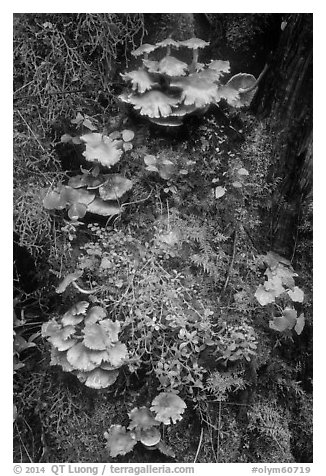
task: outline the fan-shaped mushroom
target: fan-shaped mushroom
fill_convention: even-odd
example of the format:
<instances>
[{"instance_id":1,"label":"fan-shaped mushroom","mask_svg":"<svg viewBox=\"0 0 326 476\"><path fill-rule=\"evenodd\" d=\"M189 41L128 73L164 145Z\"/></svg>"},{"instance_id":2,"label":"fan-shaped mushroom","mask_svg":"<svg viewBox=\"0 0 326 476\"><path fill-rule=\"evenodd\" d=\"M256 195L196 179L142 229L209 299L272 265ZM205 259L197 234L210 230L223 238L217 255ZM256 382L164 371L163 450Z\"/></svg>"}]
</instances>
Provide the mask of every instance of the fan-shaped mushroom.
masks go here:
<instances>
[{"instance_id":1,"label":"fan-shaped mushroom","mask_svg":"<svg viewBox=\"0 0 326 476\"><path fill-rule=\"evenodd\" d=\"M141 96L134 96L130 97L130 103L134 105L135 109L140 110L140 115L146 115L152 118L167 117L172 111L172 106L176 106L179 102L179 99L167 96L167 95L159 91L150 91L145 93Z\"/></svg>"},{"instance_id":2,"label":"fan-shaped mushroom","mask_svg":"<svg viewBox=\"0 0 326 476\"><path fill-rule=\"evenodd\" d=\"M146 71L142 69L137 69L139 70L128 72L130 73L121 74L122 78L127 81L131 81L132 85L132 90L140 92L138 93L143 93L148 90L152 89L152 87L157 85L159 84L154 81L153 81L151 77Z\"/></svg>"},{"instance_id":3,"label":"fan-shaped mushroom","mask_svg":"<svg viewBox=\"0 0 326 476\"><path fill-rule=\"evenodd\" d=\"M194 105L198 108L201 108L217 100L218 94L218 90L217 86L213 83L203 79L199 76L197 76L201 73L197 73L188 76L188 77L176 80L170 83L172 87L176 87L182 89L181 98L185 105Z\"/></svg>"},{"instance_id":4,"label":"fan-shaped mushroom","mask_svg":"<svg viewBox=\"0 0 326 476\"><path fill-rule=\"evenodd\" d=\"M179 42L181 43L179 44L193 50L193 57L191 66L189 68L190 71L195 71L198 61L198 50L199 48L203 48L207 46L209 46L209 42L207 42L201 39L197 38L192 38L190 39Z\"/></svg>"},{"instance_id":5,"label":"fan-shaped mushroom","mask_svg":"<svg viewBox=\"0 0 326 476\"><path fill-rule=\"evenodd\" d=\"M152 45L146 43L142 45L135 50L134 49L131 53L135 58L144 54L145 59L147 59L149 54L150 53L156 49L157 47L156 45Z\"/></svg>"},{"instance_id":6,"label":"fan-shaped mushroom","mask_svg":"<svg viewBox=\"0 0 326 476\"><path fill-rule=\"evenodd\" d=\"M188 70L188 65L185 63L172 56L166 55L159 63L158 68L159 72L165 74L169 76L184 76L186 73L187 68Z\"/></svg>"},{"instance_id":7,"label":"fan-shaped mushroom","mask_svg":"<svg viewBox=\"0 0 326 476\"><path fill-rule=\"evenodd\" d=\"M172 39L173 38L168 38L155 44L158 47L166 47L167 49L167 55L170 55L171 51L171 47L173 47L177 49L179 48L180 44L179 42Z\"/></svg>"}]
</instances>

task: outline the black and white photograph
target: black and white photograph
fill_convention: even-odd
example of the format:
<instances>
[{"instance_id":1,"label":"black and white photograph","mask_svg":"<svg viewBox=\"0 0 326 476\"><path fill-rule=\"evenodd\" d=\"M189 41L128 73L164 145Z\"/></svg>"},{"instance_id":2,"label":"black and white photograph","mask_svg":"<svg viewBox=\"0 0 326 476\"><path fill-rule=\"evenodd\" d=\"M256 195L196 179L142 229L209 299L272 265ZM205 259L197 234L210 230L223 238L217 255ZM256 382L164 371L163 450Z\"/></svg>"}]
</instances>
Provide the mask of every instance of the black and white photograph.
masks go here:
<instances>
[{"instance_id":1,"label":"black and white photograph","mask_svg":"<svg viewBox=\"0 0 326 476\"><path fill-rule=\"evenodd\" d=\"M112 474L116 468L129 468L134 474L164 472L199 474L198 464L250 463L245 474L268 472L277 467L309 475L313 458L313 24L314 13L18 13L12 14L13 50L13 336L13 461L15 473L71 474Z\"/></svg>"}]
</instances>

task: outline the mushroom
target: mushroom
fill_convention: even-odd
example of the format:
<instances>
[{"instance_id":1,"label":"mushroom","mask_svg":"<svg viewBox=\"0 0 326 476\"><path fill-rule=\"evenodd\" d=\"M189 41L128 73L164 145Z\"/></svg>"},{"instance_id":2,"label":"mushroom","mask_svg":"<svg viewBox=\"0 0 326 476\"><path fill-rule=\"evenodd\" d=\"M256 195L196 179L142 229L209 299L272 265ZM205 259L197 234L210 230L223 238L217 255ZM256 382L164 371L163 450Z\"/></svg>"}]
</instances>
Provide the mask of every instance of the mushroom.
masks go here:
<instances>
[{"instance_id":1,"label":"mushroom","mask_svg":"<svg viewBox=\"0 0 326 476\"><path fill-rule=\"evenodd\" d=\"M100 186L99 191L100 196L104 200L115 200L125 194L129 190L131 189L133 185L132 181L118 174L107 174L106 177L106 181Z\"/></svg>"},{"instance_id":2,"label":"mushroom","mask_svg":"<svg viewBox=\"0 0 326 476\"><path fill-rule=\"evenodd\" d=\"M142 45L135 50L134 49L131 53L135 58L144 54L144 58L147 59L150 52L154 51L157 47L156 45L146 44L146 43Z\"/></svg>"},{"instance_id":3,"label":"mushroom","mask_svg":"<svg viewBox=\"0 0 326 476\"><path fill-rule=\"evenodd\" d=\"M179 42L181 43L179 44L193 50L193 57L192 62L189 68L190 71L195 71L198 61L198 50L199 48L203 48L209 45L209 42L205 42L204 40L197 38L192 38L190 39Z\"/></svg>"},{"instance_id":4,"label":"mushroom","mask_svg":"<svg viewBox=\"0 0 326 476\"><path fill-rule=\"evenodd\" d=\"M157 86L159 84L154 81L153 81L151 77L147 72L142 69L137 69L139 70L128 72L130 73L121 74L122 78L127 81L131 81L133 91L138 91L139 93L143 93L148 90L152 89L153 86Z\"/></svg>"},{"instance_id":5,"label":"mushroom","mask_svg":"<svg viewBox=\"0 0 326 476\"><path fill-rule=\"evenodd\" d=\"M253 75L244 73L238 73L231 78L219 91L219 94L226 99L231 106L236 107L249 106L257 90L257 80Z\"/></svg>"},{"instance_id":6,"label":"mushroom","mask_svg":"<svg viewBox=\"0 0 326 476\"><path fill-rule=\"evenodd\" d=\"M169 38L157 43L156 44L157 47L167 47L167 55L170 55L171 51L171 47L173 47L177 49L179 48L180 44L179 42L172 39L172 38Z\"/></svg>"},{"instance_id":7,"label":"mushroom","mask_svg":"<svg viewBox=\"0 0 326 476\"><path fill-rule=\"evenodd\" d=\"M159 63L158 68L159 72L165 74L169 76L184 76L186 73L187 68L188 70L188 65L185 63L172 56L166 55Z\"/></svg>"},{"instance_id":8,"label":"mushroom","mask_svg":"<svg viewBox=\"0 0 326 476\"><path fill-rule=\"evenodd\" d=\"M201 78L199 75L201 73L192 74L185 78L178 79L171 83L171 87L174 87L182 89L181 98L185 105L193 105L197 108L202 108L217 100L218 94L218 90L217 86L213 83Z\"/></svg>"},{"instance_id":9,"label":"mushroom","mask_svg":"<svg viewBox=\"0 0 326 476\"><path fill-rule=\"evenodd\" d=\"M140 115L146 115L151 118L167 117L172 111L172 106L176 106L179 102L179 99L167 96L167 95L159 91L150 91L145 93L141 96L131 96L129 100L130 103L133 104L135 109L140 111Z\"/></svg>"},{"instance_id":10,"label":"mushroom","mask_svg":"<svg viewBox=\"0 0 326 476\"><path fill-rule=\"evenodd\" d=\"M103 200L99 198L96 198L93 202L88 205L87 212L104 216L111 216L120 214L122 210L115 202L113 203L108 202Z\"/></svg>"},{"instance_id":11,"label":"mushroom","mask_svg":"<svg viewBox=\"0 0 326 476\"><path fill-rule=\"evenodd\" d=\"M178 127L182 125L182 119L181 119L177 117L168 116L170 117L158 118L149 118L149 120L153 123L157 125L168 127Z\"/></svg>"},{"instance_id":12,"label":"mushroom","mask_svg":"<svg viewBox=\"0 0 326 476\"><path fill-rule=\"evenodd\" d=\"M152 447L156 445L160 442L161 438L161 434L160 432L157 428L153 427L145 430L141 430L140 435L140 440L143 445L147 447Z\"/></svg>"}]
</instances>

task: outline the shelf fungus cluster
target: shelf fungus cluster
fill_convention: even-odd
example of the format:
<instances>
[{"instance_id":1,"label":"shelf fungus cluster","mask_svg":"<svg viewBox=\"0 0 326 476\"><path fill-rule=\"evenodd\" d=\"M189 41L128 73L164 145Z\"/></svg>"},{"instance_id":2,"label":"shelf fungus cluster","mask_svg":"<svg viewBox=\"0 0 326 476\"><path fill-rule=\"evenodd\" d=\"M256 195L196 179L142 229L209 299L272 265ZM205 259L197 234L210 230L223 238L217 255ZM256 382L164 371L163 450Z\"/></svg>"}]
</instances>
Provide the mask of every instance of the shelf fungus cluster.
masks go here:
<instances>
[{"instance_id":1,"label":"shelf fungus cluster","mask_svg":"<svg viewBox=\"0 0 326 476\"><path fill-rule=\"evenodd\" d=\"M120 132L116 131L108 136L98 133L89 133L80 137L80 143L85 144L86 148L83 154L86 160L95 163L94 167L90 170L81 168L82 174L71 177L66 185L60 184L55 188L47 192L43 200L43 207L49 210L60 210L67 209L69 218L75 221L84 217L86 213L90 213L105 216L111 216L120 214L123 210L119 200L133 187L133 182L125 177L115 173L103 173L100 168L104 167L109 168L117 163L120 159L124 151L129 150L132 146L131 141L134 136L133 131L127 130Z\"/></svg>"},{"instance_id":2,"label":"shelf fungus cluster","mask_svg":"<svg viewBox=\"0 0 326 476\"><path fill-rule=\"evenodd\" d=\"M98 389L109 387L117 380L120 368L128 363L128 352L126 344L119 342L120 322L110 320L105 309L99 306L95 306L88 308L89 304L87 301L81 301L73 305L61 318L55 318L43 324L42 329L42 336L46 338L51 345L51 365L59 365L64 372L70 372L88 387Z\"/></svg>"},{"instance_id":3,"label":"shelf fungus cluster","mask_svg":"<svg viewBox=\"0 0 326 476\"><path fill-rule=\"evenodd\" d=\"M185 116L198 112L204 113L211 104L218 104L223 98L233 107L240 107L249 105L257 89L257 80L253 75L240 73L232 77L226 82L222 82L224 76L230 72L230 66L229 61L215 60L207 64L199 63L199 50L204 48L210 44L199 38L192 38L185 41L178 41L168 38L154 45L144 44L132 52L133 56L142 60L142 65L136 70L121 74L129 87L128 91L120 96L121 100L132 105L139 114L146 117L152 122L159 125L171 127L176 127L181 125ZM180 60L174 55L182 48L189 48L192 52L192 59L190 64ZM148 59L151 53L165 48L165 56L160 60Z\"/></svg>"}]
</instances>

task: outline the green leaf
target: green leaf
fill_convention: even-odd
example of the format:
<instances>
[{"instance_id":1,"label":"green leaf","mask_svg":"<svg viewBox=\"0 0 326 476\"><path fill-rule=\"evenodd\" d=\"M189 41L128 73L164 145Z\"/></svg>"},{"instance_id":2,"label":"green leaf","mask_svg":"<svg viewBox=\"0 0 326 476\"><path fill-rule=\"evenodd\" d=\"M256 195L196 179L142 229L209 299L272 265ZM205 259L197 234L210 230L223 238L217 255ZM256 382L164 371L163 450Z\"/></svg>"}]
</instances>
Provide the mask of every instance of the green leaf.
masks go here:
<instances>
[{"instance_id":1,"label":"green leaf","mask_svg":"<svg viewBox=\"0 0 326 476\"><path fill-rule=\"evenodd\" d=\"M282 332L286 330L291 328L291 324L290 323L284 316L279 316L281 317L274 317L274 319L270 321L269 322L269 326L270 328L279 332Z\"/></svg>"},{"instance_id":2,"label":"green leaf","mask_svg":"<svg viewBox=\"0 0 326 476\"><path fill-rule=\"evenodd\" d=\"M215 188L215 198L217 199L222 197L226 193L226 189L224 187L220 186L219 186Z\"/></svg>"},{"instance_id":3,"label":"green leaf","mask_svg":"<svg viewBox=\"0 0 326 476\"><path fill-rule=\"evenodd\" d=\"M302 303L304 299L304 293L300 287L294 286L293 290L288 290L287 292L292 301Z\"/></svg>"},{"instance_id":4,"label":"green leaf","mask_svg":"<svg viewBox=\"0 0 326 476\"><path fill-rule=\"evenodd\" d=\"M272 292L267 292L263 285L259 285L259 286L256 291L254 296L255 296L259 303L263 306L275 302L275 294Z\"/></svg>"},{"instance_id":5,"label":"green leaf","mask_svg":"<svg viewBox=\"0 0 326 476\"><path fill-rule=\"evenodd\" d=\"M305 318L303 312L298 318L296 324L294 328L295 332L299 335L302 333L305 323Z\"/></svg>"}]
</instances>

